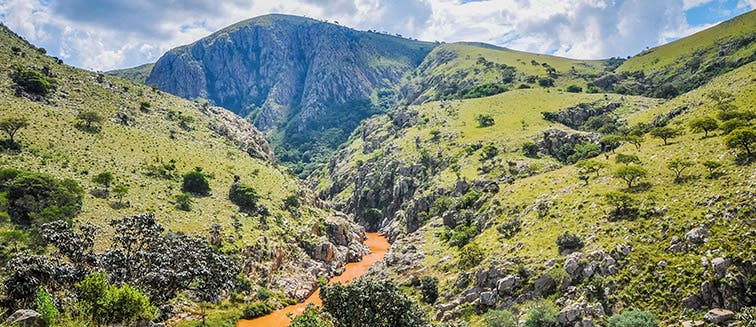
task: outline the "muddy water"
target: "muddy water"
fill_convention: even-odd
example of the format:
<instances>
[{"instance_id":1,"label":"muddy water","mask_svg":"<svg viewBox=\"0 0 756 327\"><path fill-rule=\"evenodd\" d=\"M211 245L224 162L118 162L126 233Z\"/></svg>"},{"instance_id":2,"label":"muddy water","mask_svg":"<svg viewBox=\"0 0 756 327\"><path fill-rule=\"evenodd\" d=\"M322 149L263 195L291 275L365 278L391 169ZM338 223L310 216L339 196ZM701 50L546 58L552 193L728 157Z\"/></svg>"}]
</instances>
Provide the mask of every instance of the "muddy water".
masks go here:
<instances>
[{"instance_id":1,"label":"muddy water","mask_svg":"<svg viewBox=\"0 0 756 327\"><path fill-rule=\"evenodd\" d=\"M385 237L376 233L366 233L367 239L364 244L370 248L371 253L363 257L361 261L347 264L344 271L341 275L333 277L328 284L336 282L347 283L361 276L375 263L383 259L384 255L388 252L390 245ZM321 305L322 303L319 296L320 290L318 289L303 302L295 305L289 306L262 317L251 320L240 320L236 327L264 327L289 326L290 320L288 314L295 316L302 313L305 309L308 303L312 303L316 305Z\"/></svg>"}]
</instances>

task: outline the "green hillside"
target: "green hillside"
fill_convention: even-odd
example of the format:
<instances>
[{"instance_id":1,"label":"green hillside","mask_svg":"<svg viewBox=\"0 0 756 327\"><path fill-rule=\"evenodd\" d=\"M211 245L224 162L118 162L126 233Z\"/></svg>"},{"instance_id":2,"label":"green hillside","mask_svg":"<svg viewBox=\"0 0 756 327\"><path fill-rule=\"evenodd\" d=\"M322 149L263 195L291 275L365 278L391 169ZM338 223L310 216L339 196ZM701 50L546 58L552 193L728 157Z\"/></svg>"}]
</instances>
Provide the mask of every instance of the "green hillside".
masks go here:
<instances>
[{"instance_id":1,"label":"green hillside","mask_svg":"<svg viewBox=\"0 0 756 327\"><path fill-rule=\"evenodd\" d=\"M154 62L146 64L131 68L108 71L107 74L110 75L120 77L138 84L144 84L149 76L154 66Z\"/></svg>"},{"instance_id":2,"label":"green hillside","mask_svg":"<svg viewBox=\"0 0 756 327\"><path fill-rule=\"evenodd\" d=\"M219 288L225 299L230 291L242 297L264 288L274 294L270 301L272 307L306 296L316 285L316 278L332 275L349 260L361 256L361 229L329 210L318 206L314 197L299 180L272 162L273 157L263 135L245 120L224 109L181 99L153 88L110 76L73 68L47 56L2 26L0 32L0 121L5 132L8 122L23 120L26 124L11 138L4 132L0 144L0 218L0 244L4 281L22 266L4 265L17 256L48 253L54 258L65 255L67 250L45 251L43 223L64 219L83 229L90 222L100 228L97 236L92 235L95 254L100 255L116 244L111 238L123 227L110 221L149 212L166 232L201 237L206 247L212 243L218 253L233 259L236 266L222 268L230 273L241 272L236 283ZM23 281L42 285L58 299L75 289L75 283L46 284L44 277ZM144 282L137 280L134 285L150 294L155 305L163 304ZM334 255L325 258L312 251L315 245L327 247ZM9 290L6 285L2 306L12 309L25 302L8 302ZM198 267L209 279L214 268ZM99 269L88 264L79 273ZM198 298L182 293L182 298L199 302ZM209 192L203 188L200 179L208 180ZM184 305L175 310L200 310ZM340 232L337 245L331 233Z\"/></svg>"}]
</instances>

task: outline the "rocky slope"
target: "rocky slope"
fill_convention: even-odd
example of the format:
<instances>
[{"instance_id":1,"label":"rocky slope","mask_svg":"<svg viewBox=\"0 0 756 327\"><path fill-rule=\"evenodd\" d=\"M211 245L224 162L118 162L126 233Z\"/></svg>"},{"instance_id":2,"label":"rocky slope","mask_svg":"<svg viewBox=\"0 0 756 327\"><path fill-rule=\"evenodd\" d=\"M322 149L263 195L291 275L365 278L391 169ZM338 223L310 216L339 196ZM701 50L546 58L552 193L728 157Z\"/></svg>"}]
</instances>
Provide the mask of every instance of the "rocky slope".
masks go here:
<instances>
[{"instance_id":1,"label":"rocky slope","mask_svg":"<svg viewBox=\"0 0 756 327\"><path fill-rule=\"evenodd\" d=\"M322 207L317 199L299 181L273 162L273 154L262 133L246 120L223 108L211 106L204 102L191 102L149 87L106 75L73 68L45 55L4 26L0 28L0 121L12 118L26 119L27 126L20 129L12 143L4 132L0 141L0 168L22 170L49 175L57 179L67 179L82 187L81 212L73 219L76 225L92 222L104 230L96 240L98 250L104 249L113 230L108 224L113 218L147 212L154 213L159 223L169 231L213 237L215 244L238 256L244 275L256 288L266 287L292 298L303 298L316 287L316 278L337 274L347 262L358 260L365 253L363 228L351 222L346 216ZM0 249L5 260L30 246L29 227L8 220L9 203L4 192L0 193ZM177 195L182 195L182 175L195 169L199 167L208 180L210 191L206 196L192 195L188 205L181 207ZM238 181L255 191L257 211L243 210L229 199L229 190ZM104 185L93 178L101 173L110 173L113 179ZM12 241L7 237L21 233L23 241ZM116 185L127 190L116 194ZM41 91L46 82L50 87Z\"/></svg>"},{"instance_id":2,"label":"rocky slope","mask_svg":"<svg viewBox=\"0 0 756 327\"><path fill-rule=\"evenodd\" d=\"M722 308L737 312L754 305L754 213L756 209L756 171L745 152L726 144L734 128L754 128L755 63L741 62L737 68L721 69L692 85L692 90L668 100L599 92L595 79L614 72L622 60L592 61L570 73L572 63L565 59L566 70L547 57L533 57L536 63L545 62L554 69L513 58L509 50L466 44L438 46L402 86L406 104L364 121L328 165L314 173L310 182L324 200L354 215L364 227L388 232L394 243L383 265L372 269L373 276L400 280L420 300L425 299L425 280L437 278L439 298L424 305L435 319L449 322L464 320L474 326L486 326L486 312L508 309L522 320L536 307L553 312L558 326L603 326L611 316L630 309L648 310L660 318L665 326L703 319L709 309ZM505 87L487 98L465 99L477 86L495 83ZM695 124L705 117L722 127L705 135ZM732 24L725 23L704 34L720 39L739 39L722 34ZM644 172L629 187L621 172L630 169ZM749 58L752 45L747 41L731 51ZM553 86L536 82L552 74ZM685 66L692 57L682 57L674 64ZM674 132L669 141L657 137L670 130ZM734 20L754 22L752 13ZM746 36L754 32L754 24L741 30ZM679 81L693 81L690 75L676 75ZM570 85L583 86L581 91L566 92ZM534 83L528 83L529 75L537 76ZM662 45L655 53L668 51ZM518 84L531 86L512 90Z\"/></svg>"},{"instance_id":3,"label":"rocky slope","mask_svg":"<svg viewBox=\"0 0 756 327\"><path fill-rule=\"evenodd\" d=\"M280 147L280 158L285 161L308 162L317 153L304 154L308 149L315 148L325 152L341 143L360 120L381 109L381 101L390 101L391 93L384 90L392 88L404 74L414 68L435 45L372 32L361 32L337 25L300 17L281 15L267 15L236 24L192 44L171 50L158 60L145 83L155 84L162 90L188 99L203 98L252 120L258 128L278 131L273 138Z\"/></svg>"}]
</instances>

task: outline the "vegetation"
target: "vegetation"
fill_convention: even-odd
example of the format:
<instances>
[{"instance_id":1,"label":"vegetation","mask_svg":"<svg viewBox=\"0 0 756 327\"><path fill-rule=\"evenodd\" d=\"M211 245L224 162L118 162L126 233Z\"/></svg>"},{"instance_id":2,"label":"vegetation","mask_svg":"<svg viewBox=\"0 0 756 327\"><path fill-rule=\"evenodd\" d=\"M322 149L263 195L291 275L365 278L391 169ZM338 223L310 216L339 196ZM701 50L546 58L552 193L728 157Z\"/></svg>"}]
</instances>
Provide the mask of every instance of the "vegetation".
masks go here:
<instances>
[{"instance_id":1,"label":"vegetation","mask_svg":"<svg viewBox=\"0 0 756 327\"><path fill-rule=\"evenodd\" d=\"M662 139L664 143L664 145L668 145L668 140L675 137L679 136L681 133L680 131L674 128L670 127L659 127L652 129L650 132L651 135L656 137Z\"/></svg>"},{"instance_id":2,"label":"vegetation","mask_svg":"<svg viewBox=\"0 0 756 327\"><path fill-rule=\"evenodd\" d=\"M653 327L660 326L656 318L652 313L644 311L627 310L620 313L609 318L608 323L607 321L609 327Z\"/></svg>"},{"instance_id":3,"label":"vegetation","mask_svg":"<svg viewBox=\"0 0 756 327\"><path fill-rule=\"evenodd\" d=\"M705 133L704 137L708 137L708 133L715 130L719 128L719 124L717 120L711 117L706 117L693 120L689 123L690 128L695 132L703 131Z\"/></svg>"},{"instance_id":4,"label":"vegetation","mask_svg":"<svg viewBox=\"0 0 756 327\"><path fill-rule=\"evenodd\" d=\"M568 251L572 251L581 249L585 245L581 237L577 235L569 233L570 232L565 232L557 237L556 243L558 247L560 252Z\"/></svg>"},{"instance_id":5,"label":"vegetation","mask_svg":"<svg viewBox=\"0 0 756 327\"><path fill-rule=\"evenodd\" d=\"M209 184L207 177L202 171L201 167L195 167L194 170L184 174L183 177L182 191L193 194L203 196L209 195L211 190Z\"/></svg>"},{"instance_id":6,"label":"vegetation","mask_svg":"<svg viewBox=\"0 0 756 327\"><path fill-rule=\"evenodd\" d=\"M14 138L16 134L20 129L28 127L28 119L21 117L7 117L9 118L4 118L0 120L0 129L8 135L10 144L15 144L15 140Z\"/></svg>"},{"instance_id":7,"label":"vegetation","mask_svg":"<svg viewBox=\"0 0 756 327\"><path fill-rule=\"evenodd\" d=\"M647 176L647 169L640 166L634 165L625 165L615 170L613 174L614 177L624 180L627 184L627 189L632 189L634 183L642 178Z\"/></svg>"},{"instance_id":8,"label":"vegetation","mask_svg":"<svg viewBox=\"0 0 756 327\"><path fill-rule=\"evenodd\" d=\"M496 123L495 122L494 118L489 115L479 114L475 116L476 123L477 122L478 123L478 127L482 127L480 128L492 126Z\"/></svg>"},{"instance_id":9,"label":"vegetation","mask_svg":"<svg viewBox=\"0 0 756 327\"><path fill-rule=\"evenodd\" d=\"M347 285L335 284L323 287L321 291L321 297L323 301L323 309L331 315L335 326L394 326L399 327L424 326L428 325L424 315L417 305L404 295L396 285L386 280L380 281L367 279L369 280L359 280Z\"/></svg>"}]
</instances>

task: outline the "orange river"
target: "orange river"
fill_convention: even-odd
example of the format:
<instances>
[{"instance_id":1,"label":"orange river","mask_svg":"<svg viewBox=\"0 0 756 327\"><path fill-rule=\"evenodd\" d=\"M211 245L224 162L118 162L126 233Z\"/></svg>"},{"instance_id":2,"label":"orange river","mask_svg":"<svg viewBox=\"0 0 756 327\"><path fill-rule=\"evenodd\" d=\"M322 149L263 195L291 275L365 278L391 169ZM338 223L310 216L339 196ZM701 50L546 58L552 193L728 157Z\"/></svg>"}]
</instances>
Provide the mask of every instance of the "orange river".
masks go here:
<instances>
[{"instance_id":1,"label":"orange river","mask_svg":"<svg viewBox=\"0 0 756 327\"><path fill-rule=\"evenodd\" d=\"M347 264L343 273L330 279L329 284L337 282L346 283L350 282L361 276L375 263L383 259L390 246L386 238L376 233L366 233L367 239L364 244L368 246L371 252L362 258L359 262ZM319 296L320 290L318 289L303 302L298 304L289 306L266 315L252 320L241 320L237 323L237 327L265 327L288 326L291 321L288 316L290 314L294 316L301 314L305 309L308 303L312 303L320 306L322 302Z\"/></svg>"}]
</instances>

